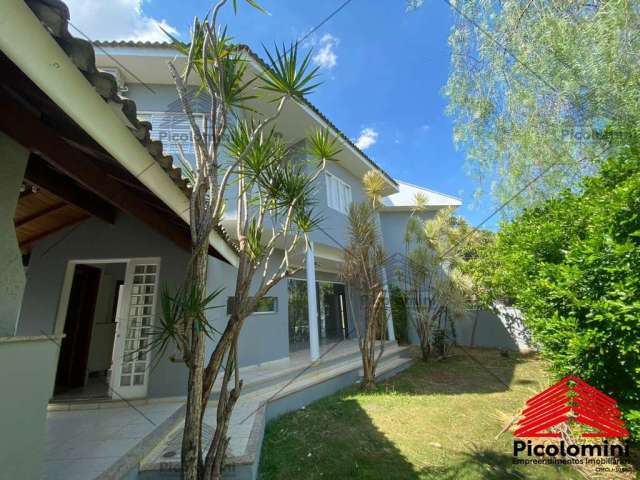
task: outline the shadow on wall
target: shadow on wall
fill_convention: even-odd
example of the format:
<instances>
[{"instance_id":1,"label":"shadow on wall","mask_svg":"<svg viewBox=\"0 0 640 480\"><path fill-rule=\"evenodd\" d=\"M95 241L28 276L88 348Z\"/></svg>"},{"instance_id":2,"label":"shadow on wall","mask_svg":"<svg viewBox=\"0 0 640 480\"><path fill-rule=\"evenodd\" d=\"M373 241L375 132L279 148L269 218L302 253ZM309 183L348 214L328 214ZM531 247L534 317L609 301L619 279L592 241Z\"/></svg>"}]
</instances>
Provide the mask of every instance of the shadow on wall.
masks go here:
<instances>
[{"instance_id":1,"label":"shadow on wall","mask_svg":"<svg viewBox=\"0 0 640 480\"><path fill-rule=\"evenodd\" d=\"M264 480L309 478L311 472L316 473L311 478L344 479L351 478L397 480L418 480L422 478L407 459L397 448L372 422L367 413L362 409L357 401L352 399L330 397L313 404L305 410L301 410L285 416L271 423L267 427L261 458L260 478ZM307 441L300 441L302 436Z\"/></svg>"},{"instance_id":2,"label":"shadow on wall","mask_svg":"<svg viewBox=\"0 0 640 480\"><path fill-rule=\"evenodd\" d=\"M480 310L468 312L467 317L463 320L456 321L456 337L457 343L463 346L468 346L527 351L535 348L530 333L525 326L520 312L516 308L497 305L496 312Z\"/></svg>"}]
</instances>

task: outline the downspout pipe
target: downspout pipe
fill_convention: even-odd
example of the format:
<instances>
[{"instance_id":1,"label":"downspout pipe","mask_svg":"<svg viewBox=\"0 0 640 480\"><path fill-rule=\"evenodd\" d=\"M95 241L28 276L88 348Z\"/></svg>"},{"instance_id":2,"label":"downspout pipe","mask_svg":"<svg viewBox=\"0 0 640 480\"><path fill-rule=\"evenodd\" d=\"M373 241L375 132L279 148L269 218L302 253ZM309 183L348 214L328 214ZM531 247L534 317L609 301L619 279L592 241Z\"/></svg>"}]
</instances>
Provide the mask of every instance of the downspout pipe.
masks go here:
<instances>
[{"instance_id":1,"label":"downspout pipe","mask_svg":"<svg viewBox=\"0 0 640 480\"><path fill-rule=\"evenodd\" d=\"M23 0L1 0L0 5L0 49L44 92L68 115L125 168L139 180L183 220L190 222L188 198L128 129L115 112L100 96L44 27ZM239 262L236 253L217 232L212 232L209 239L210 245L236 268Z\"/></svg>"}]
</instances>

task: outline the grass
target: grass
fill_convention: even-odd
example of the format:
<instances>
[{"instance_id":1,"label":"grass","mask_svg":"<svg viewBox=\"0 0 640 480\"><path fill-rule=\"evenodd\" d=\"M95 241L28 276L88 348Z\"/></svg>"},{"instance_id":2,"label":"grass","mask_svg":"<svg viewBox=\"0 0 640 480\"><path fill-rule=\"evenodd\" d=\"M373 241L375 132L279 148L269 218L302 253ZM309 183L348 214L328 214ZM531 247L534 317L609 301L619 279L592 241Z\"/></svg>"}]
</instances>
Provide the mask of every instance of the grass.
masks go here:
<instances>
[{"instance_id":1,"label":"grass","mask_svg":"<svg viewBox=\"0 0 640 480\"><path fill-rule=\"evenodd\" d=\"M497 351L476 349L471 352L489 371L480 366L458 349L455 356L444 361L425 364L419 361L410 369L379 385L373 392L363 392L353 388L312 404L303 409L281 417L267 426L259 474L263 480L308 479L504 479L510 478L547 480L584 478L567 467L512 465L512 435L508 432L496 437L528 399L550 383L543 361L534 356L513 356L504 359Z\"/></svg>"}]
</instances>

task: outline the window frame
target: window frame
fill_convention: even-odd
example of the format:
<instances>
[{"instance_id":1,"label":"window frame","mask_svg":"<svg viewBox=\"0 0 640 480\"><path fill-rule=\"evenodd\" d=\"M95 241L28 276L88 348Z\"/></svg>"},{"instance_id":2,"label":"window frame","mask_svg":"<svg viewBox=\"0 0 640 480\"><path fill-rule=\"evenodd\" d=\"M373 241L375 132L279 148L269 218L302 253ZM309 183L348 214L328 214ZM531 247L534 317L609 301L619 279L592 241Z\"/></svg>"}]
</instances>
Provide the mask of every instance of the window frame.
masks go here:
<instances>
[{"instance_id":1,"label":"window frame","mask_svg":"<svg viewBox=\"0 0 640 480\"><path fill-rule=\"evenodd\" d=\"M264 296L260 301L268 299L272 299L273 303L273 309L266 311L256 311L251 314L251 316L256 315L271 315L279 313L279 302L277 296ZM228 295L226 305L226 315L230 315L231 302L234 297Z\"/></svg>"},{"instance_id":2,"label":"window frame","mask_svg":"<svg viewBox=\"0 0 640 480\"><path fill-rule=\"evenodd\" d=\"M139 118L142 116L146 116L150 117L162 115L183 115L187 124L187 128L190 136L192 134L188 119L184 112L172 112L152 110L141 110L137 112L137 119L140 121L148 121L153 126L153 122L149 119ZM194 117L199 125L201 131L204 135L204 132L206 121L205 122L206 113L194 113ZM161 140L156 140L162 142L163 146L163 155L177 155L179 154L165 151L165 141ZM151 128L150 135L153 135L155 129ZM195 155L195 150L194 153L187 153L187 155ZM178 144L175 142L167 142L176 145ZM177 152L177 147L175 149Z\"/></svg>"},{"instance_id":3,"label":"window frame","mask_svg":"<svg viewBox=\"0 0 640 480\"><path fill-rule=\"evenodd\" d=\"M353 201L352 186L333 173L325 172L326 193L327 199L327 206L332 209L348 216L349 209Z\"/></svg>"}]
</instances>

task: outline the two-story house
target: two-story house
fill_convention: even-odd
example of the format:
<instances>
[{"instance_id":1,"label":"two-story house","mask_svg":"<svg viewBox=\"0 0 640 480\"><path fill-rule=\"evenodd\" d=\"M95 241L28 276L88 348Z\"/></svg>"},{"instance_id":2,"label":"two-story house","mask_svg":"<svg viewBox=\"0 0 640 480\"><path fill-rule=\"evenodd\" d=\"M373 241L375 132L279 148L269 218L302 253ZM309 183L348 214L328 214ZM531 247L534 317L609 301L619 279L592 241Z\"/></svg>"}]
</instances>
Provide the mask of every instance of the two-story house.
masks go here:
<instances>
[{"instance_id":1,"label":"two-story house","mask_svg":"<svg viewBox=\"0 0 640 480\"><path fill-rule=\"evenodd\" d=\"M0 430L15 432L16 440L3 453L11 462L10 478L33 478L37 462L27 462L24 453L28 444L31 459L42 456L46 407L50 399L137 399L185 396L187 369L168 352L160 358L149 349L160 314L159 300L161 288L175 288L183 281L189 256L188 186L172 156L180 142L189 153L190 137L166 65L177 54L168 44L103 42L93 45L68 34L69 11L58 0L8 0L0 5L0 18L12 18L0 31L0 103L4 109L0 121L1 186L0 205L2 266L0 279L0 358L4 396ZM309 101L290 102L278 122L278 132L293 145L315 127L327 128L340 141L341 155L317 178L317 199L324 221L298 259L301 270L279 283L245 324L240 341L240 366L284 365L295 353L316 361L326 346L354 338L358 312L350 300L358 298L340 278L344 246L348 244L347 213L351 203L365 200L361 179L370 169L380 170L386 182L384 207L380 213L381 232L387 256L405 253L402 239L416 192L426 194L432 210L461 204L458 199L392 179ZM223 223L210 237L209 289L224 288L223 306L234 289L236 256L231 237L234 211L230 206ZM211 312L211 323L222 327L227 319L224 307ZM258 56L245 49L252 69L268 68ZM388 338L394 340L393 323L388 321Z\"/></svg>"},{"instance_id":2,"label":"two-story house","mask_svg":"<svg viewBox=\"0 0 640 480\"><path fill-rule=\"evenodd\" d=\"M240 340L240 364L244 366L287 359L293 350L308 349L311 360L318 359L321 345L354 336L355 309L349 308L346 287L340 276L344 248L348 243L347 213L351 203L365 200L361 177L370 169L378 169L387 182L385 204L381 217L382 235L387 254L404 253L402 238L416 193L421 192L432 201L431 210L461 204L458 199L394 180L359 149L310 102L289 103L275 126L288 144L294 144L305 138L306 134L314 128L329 128L340 140L342 151L338 162L328 164L325 171L316 181L317 202L323 222L311 235L311 248L299 260L303 269L274 288L262 304L259 312L248 319ZM152 123L151 137L162 142L166 154L177 154L178 143L190 147L191 134L177 97L176 90L168 71L167 62L177 55L169 43L99 42L95 46L96 64L101 70L114 74L121 94L136 102L138 118ZM154 381L153 372L149 381L149 395L176 395L184 391L184 375L179 366L168 364L157 371L162 382ZM209 267L209 288L225 287L225 297L232 293L235 280L234 266L212 258ZM229 232L235 232L235 209L230 201L223 226ZM203 117L209 109L207 100L194 94L192 106ZM260 58L247 48L250 65L257 71L267 67ZM218 309L211 314L214 325L223 325L226 320L226 310ZM389 322L389 337L394 339L393 324ZM193 91L198 88L194 78ZM259 102L254 108L261 109Z\"/></svg>"}]
</instances>

